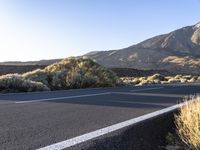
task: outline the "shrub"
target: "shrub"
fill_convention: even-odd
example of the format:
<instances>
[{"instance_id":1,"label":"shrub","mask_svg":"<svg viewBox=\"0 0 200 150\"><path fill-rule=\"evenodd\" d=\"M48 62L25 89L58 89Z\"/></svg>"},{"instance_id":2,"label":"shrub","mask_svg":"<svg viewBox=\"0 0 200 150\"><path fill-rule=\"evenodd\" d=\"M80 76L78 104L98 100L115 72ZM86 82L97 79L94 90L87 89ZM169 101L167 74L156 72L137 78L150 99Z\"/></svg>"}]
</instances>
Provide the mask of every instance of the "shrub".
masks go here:
<instances>
[{"instance_id":1,"label":"shrub","mask_svg":"<svg viewBox=\"0 0 200 150\"><path fill-rule=\"evenodd\" d=\"M96 87L100 87L115 86L121 83L121 80L117 77L115 73L104 67L96 63L89 59L71 57L63 60L59 62L48 66L42 70L37 70L23 74L23 75L26 79L30 79L34 81L41 82L46 85L53 90L63 89L78 88Z\"/></svg>"},{"instance_id":2,"label":"shrub","mask_svg":"<svg viewBox=\"0 0 200 150\"><path fill-rule=\"evenodd\" d=\"M169 82L167 81L161 81L161 84L169 84Z\"/></svg>"},{"instance_id":3,"label":"shrub","mask_svg":"<svg viewBox=\"0 0 200 150\"><path fill-rule=\"evenodd\" d=\"M193 102L187 102L186 105L182 106L180 109L179 114L175 117L176 119L175 123L176 123L177 128L177 132L182 141L188 145L191 149L198 150L200 149L200 97L196 97Z\"/></svg>"},{"instance_id":4,"label":"shrub","mask_svg":"<svg viewBox=\"0 0 200 150\"><path fill-rule=\"evenodd\" d=\"M40 91L45 91L50 89L45 85L40 82L37 82L26 79L20 75L18 74L10 74L6 75L0 76L0 92L23 92Z\"/></svg>"},{"instance_id":5,"label":"shrub","mask_svg":"<svg viewBox=\"0 0 200 150\"><path fill-rule=\"evenodd\" d=\"M181 75L176 75L174 78L178 80L184 77Z\"/></svg>"},{"instance_id":6,"label":"shrub","mask_svg":"<svg viewBox=\"0 0 200 150\"><path fill-rule=\"evenodd\" d=\"M139 84L140 82L141 81L137 78L135 78L132 80L133 84Z\"/></svg>"},{"instance_id":7,"label":"shrub","mask_svg":"<svg viewBox=\"0 0 200 150\"><path fill-rule=\"evenodd\" d=\"M164 76L159 74L154 74L154 75L146 77L121 77L121 79L122 79L124 83L129 84L136 85L140 85L157 84L161 84L178 83L189 83L200 82L200 78L199 76L185 75L168 76Z\"/></svg>"},{"instance_id":8,"label":"shrub","mask_svg":"<svg viewBox=\"0 0 200 150\"><path fill-rule=\"evenodd\" d=\"M167 81L170 83L179 83L180 81L180 79L177 79L172 77L173 78L171 78Z\"/></svg>"},{"instance_id":9,"label":"shrub","mask_svg":"<svg viewBox=\"0 0 200 150\"><path fill-rule=\"evenodd\" d=\"M35 70L31 72L24 73L22 76L26 79L33 80L31 81L41 82L46 85L48 86L48 75L46 71L45 73L45 71L41 69L36 69L38 70Z\"/></svg>"},{"instance_id":10,"label":"shrub","mask_svg":"<svg viewBox=\"0 0 200 150\"><path fill-rule=\"evenodd\" d=\"M148 77L147 79L150 80L157 80L164 81L165 79L166 78L162 75L158 74L154 74L154 75Z\"/></svg>"},{"instance_id":11,"label":"shrub","mask_svg":"<svg viewBox=\"0 0 200 150\"><path fill-rule=\"evenodd\" d=\"M186 83L187 81L187 79L183 79L185 78L181 79L180 80L181 83Z\"/></svg>"},{"instance_id":12,"label":"shrub","mask_svg":"<svg viewBox=\"0 0 200 150\"><path fill-rule=\"evenodd\" d=\"M137 85L144 85L153 84L153 82L149 80L143 80Z\"/></svg>"},{"instance_id":13,"label":"shrub","mask_svg":"<svg viewBox=\"0 0 200 150\"><path fill-rule=\"evenodd\" d=\"M191 78L191 79L187 81L190 83L194 83L196 81L195 78Z\"/></svg>"}]
</instances>

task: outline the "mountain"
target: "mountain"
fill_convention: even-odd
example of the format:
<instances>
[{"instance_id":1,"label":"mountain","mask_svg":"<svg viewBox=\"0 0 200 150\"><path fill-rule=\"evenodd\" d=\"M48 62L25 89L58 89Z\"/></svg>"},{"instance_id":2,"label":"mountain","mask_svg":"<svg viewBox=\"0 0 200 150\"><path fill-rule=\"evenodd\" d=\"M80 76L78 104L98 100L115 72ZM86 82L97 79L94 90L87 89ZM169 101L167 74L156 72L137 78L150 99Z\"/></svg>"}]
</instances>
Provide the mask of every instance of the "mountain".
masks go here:
<instances>
[{"instance_id":1,"label":"mountain","mask_svg":"<svg viewBox=\"0 0 200 150\"><path fill-rule=\"evenodd\" d=\"M6 65L4 66L46 66L54 63L57 62L61 61L61 59L49 59L51 60L46 60L32 61L20 62L22 61L12 61L4 62L0 62L1 67L2 66Z\"/></svg>"},{"instance_id":2,"label":"mountain","mask_svg":"<svg viewBox=\"0 0 200 150\"><path fill-rule=\"evenodd\" d=\"M101 64L107 67L128 68L142 69L147 70L147 69L160 70L165 70L169 71L173 73L194 74L200 74L200 21L199 23L176 30L169 33L153 37L135 45L125 48L117 50L101 51L90 52L90 53L84 55L84 57L88 57Z\"/></svg>"}]
</instances>

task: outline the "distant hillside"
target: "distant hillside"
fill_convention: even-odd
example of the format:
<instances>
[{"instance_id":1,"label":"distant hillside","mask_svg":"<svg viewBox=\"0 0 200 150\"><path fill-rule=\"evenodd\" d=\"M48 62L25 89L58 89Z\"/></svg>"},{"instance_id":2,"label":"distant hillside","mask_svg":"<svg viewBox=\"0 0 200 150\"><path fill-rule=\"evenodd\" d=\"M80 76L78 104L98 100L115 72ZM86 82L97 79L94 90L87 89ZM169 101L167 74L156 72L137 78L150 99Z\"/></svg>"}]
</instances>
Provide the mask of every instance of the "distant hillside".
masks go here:
<instances>
[{"instance_id":1,"label":"distant hillside","mask_svg":"<svg viewBox=\"0 0 200 150\"><path fill-rule=\"evenodd\" d=\"M120 77L134 77L145 76L149 76L158 73L164 75L172 75L172 74L164 70L141 70L129 68L108 68L110 69L114 72ZM0 76L2 75L18 73L19 74L25 73L31 71L38 69L43 69L48 66L46 65L19 65L13 66L15 65L0 65Z\"/></svg>"},{"instance_id":2,"label":"distant hillside","mask_svg":"<svg viewBox=\"0 0 200 150\"><path fill-rule=\"evenodd\" d=\"M156 74L160 74L165 76L168 75L172 75L172 73L167 72L169 71L161 70L141 70L129 68L109 68L114 72L115 72L117 76L122 77L145 77L150 76Z\"/></svg>"},{"instance_id":3,"label":"distant hillside","mask_svg":"<svg viewBox=\"0 0 200 150\"><path fill-rule=\"evenodd\" d=\"M39 66L46 66L54 63L57 62L61 61L61 59L51 59L49 60L45 60L33 61L29 61L25 62L15 61L1 62L0 63L1 67L3 65L18 66L36 66L34 65Z\"/></svg>"},{"instance_id":4,"label":"distant hillside","mask_svg":"<svg viewBox=\"0 0 200 150\"><path fill-rule=\"evenodd\" d=\"M150 39L144 41L136 45L131 46L123 49L118 50L102 51L96 52L91 52L83 56L90 58L104 66L111 68L132 68L142 70L166 70L173 73L194 74L200 74L200 22L192 26L188 26L174 31L167 34L157 36Z\"/></svg>"},{"instance_id":5,"label":"distant hillside","mask_svg":"<svg viewBox=\"0 0 200 150\"><path fill-rule=\"evenodd\" d=\"M200 22L194 25L185 27L171 32L167 34L159 35L132 46L123 49L106 51L93 51L89 53L84 55L84 57L89 58L102 65L108 68L130 68L138 70L164 70L170 73L175 74L192 74L196 75L200 74ZM24 66L29 65L46 66L60 61L62 59L54 59L52 60L31 61L27 62L4 62L0 63L0 65ZM124 70L126 73L128 76L128 71Z\"/></svg>"},{"instance_id":6,"label":"distant hillside","mask_svg":"<svg viewBox=\"0 0 200 150\"><path fill-rule=\"evenodd\" d=\"M0 76L3 75L13 73L11 74L15 73L19 73L19 74L35 70L36 69L42 69L46 67L46 65L0 65Z\"/></svg>"}]
</instances>

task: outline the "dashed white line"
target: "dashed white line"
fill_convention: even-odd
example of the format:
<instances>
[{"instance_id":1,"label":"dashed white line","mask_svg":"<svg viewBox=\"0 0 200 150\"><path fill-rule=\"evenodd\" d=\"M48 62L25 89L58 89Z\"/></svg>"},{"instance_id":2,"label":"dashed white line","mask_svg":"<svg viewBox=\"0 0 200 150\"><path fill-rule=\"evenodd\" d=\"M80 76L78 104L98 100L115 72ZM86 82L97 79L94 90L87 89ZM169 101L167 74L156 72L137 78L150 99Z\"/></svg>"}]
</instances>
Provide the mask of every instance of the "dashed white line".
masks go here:
<instances>
[{"instance_id":1,"label":"dashed white line","mask_svg":"<svg viewBox=\"0 0 200 150\"><path fill-rule=\"evenodd\" d=\"M133 90L129 90L132 92L145 91L155 90L159 89L163 89L165 87L155 87L151 88L146 88Z\"/></svg>"},{"instance_id":2,"label":"dashed white line","mask_svg":"<svg viewBox=\"0 0 200 150\"><path fill-rule=\"evenodd\" d=\"M78 136L70 139L53 144L42 148L37 149L40 150L60 150L71 147L76 145L87 141L98 137L112 132L123 128L132 125L136 124L136 123L144 121L144 120L152 118L165 113L175 110L181 106L185 104L183 103L181 103L167 108L150 113L139 117L128 120L123 122L106 127L95 131Z\"/></svg>"},{"instance_id":3,"label":"dashed white line","mask_svg":"<svg viewBox=\"0 0 200 150\"><path fill-rule=\"evenodd\" d=\"M61 97L52 98L42 99L31 100L25 101L20 101L14 102L18 104L29 103L39 102L48 101L58 100L67 99L78 98L85 97L89 97L103 95L107 95L112 93L109 92L106 92L102 93L98 93L92 94L78 95L73 96Z\"/></svg>"}]
</instances>

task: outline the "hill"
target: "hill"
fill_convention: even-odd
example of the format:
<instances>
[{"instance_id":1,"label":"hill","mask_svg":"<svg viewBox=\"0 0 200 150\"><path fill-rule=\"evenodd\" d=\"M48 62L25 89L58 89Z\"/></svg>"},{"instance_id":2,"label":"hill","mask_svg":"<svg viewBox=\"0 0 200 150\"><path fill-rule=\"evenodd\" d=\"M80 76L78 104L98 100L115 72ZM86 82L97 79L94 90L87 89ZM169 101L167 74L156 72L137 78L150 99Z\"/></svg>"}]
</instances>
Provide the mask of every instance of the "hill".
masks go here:
<instances>
[{"instance_id":1,"label":"hill","mask_svg":"<svg viewBox=\"0 0 200 150\"><path fill-rule=\"evenodd\" d=\"M157 74L161 70L173 74L191 74L196 75L200 74L200 22L194 25L185 27L166 34L160 35L153 37L135 45L129 46L129 47L117 50L101 51L93 51L89 53L84 55L84 57L89 58L102 65L108 68L129 68L135 69L135 71L140 70L144 71L148 70L152 71L153 69ZM0 63L1 71L2 69L6 70L3 66L37 66L35 67L30 67L30 70L37 67L42 68L39 66L46 66L60 61L62 59L53 59L51 60L46 60L23 62L4 62ZM27 67L23 68L20 67L12 70L8 68L8 72L21 72L28 71ZM126 70L127 74L124 76L129 76L127 69ZM115 69L115 71L120 71Z\"/></svg>"},{"instance_id":2,"label":"hill","mask_svg":"<svg viewBox=\"0 0 200 150\"><path fill-rule=\"evenodd\" d=\"M141 70L141 69L148 70L148 69L153 70L165 70L173 73L192 74L200 74L200 22L194 25L185 27L171 32L167 34L160 35L149 39L135 45L133 45L123 49L106 51L97 51L86 54L84 56L92 59L98 63L107 67L112 68L133 68Z\"/></svg>"},{"instance_id":3,"label":"hill","mask_svg":"<svg viewBox=\"0 0 200 150\"><path fill-rule=\"evenodd\" d=\"M0 66L45 66L58 62L62 60L63 59L48 59L50 60L46 60L32 61L28 61L24 62L20 61L14 61L0 62Z\"/></svg>"},{"instance_id":4,"label":"hill","mask_svg":"<svg viewBox=\"0 0 200 150\"><path fill-rule=\"evenodd\" d=\"M35 70L36 69L42 69L46 67L46 64L45 66L43 65L0 65L0 76L3 75L16 73L20 73L19 74Z\"/></svg>"}]
</instances>

